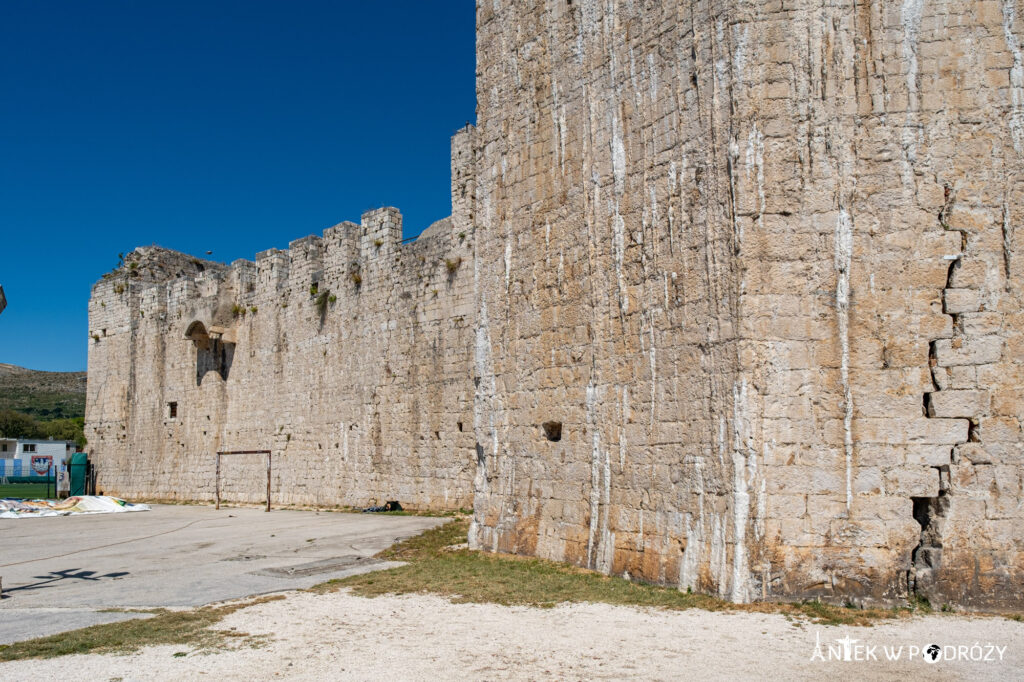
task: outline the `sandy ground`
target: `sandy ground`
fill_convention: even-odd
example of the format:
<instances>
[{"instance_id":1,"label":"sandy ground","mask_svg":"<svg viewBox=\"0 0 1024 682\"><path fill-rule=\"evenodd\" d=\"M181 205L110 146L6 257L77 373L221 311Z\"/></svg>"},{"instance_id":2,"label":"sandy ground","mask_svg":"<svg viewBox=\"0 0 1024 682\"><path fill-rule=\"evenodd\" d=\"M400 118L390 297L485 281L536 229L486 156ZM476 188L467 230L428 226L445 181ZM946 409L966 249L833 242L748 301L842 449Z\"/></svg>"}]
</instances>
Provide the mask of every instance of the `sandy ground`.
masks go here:
<instances>
[{"instance_id":1,"label":"sandy ground","mask_svg":"<svg viewBox=\"0 0 1024 682\"><path fill-rule=\"evenodd\" d=\"M177 646L152 647L132 655L110 656L88 655L0 664L0 679L176 680L189 679L248 680L292 680L585 679L726 679L749 678L802 679L827 677L835 679L1021 679L1024 675L1024 624L1004 619L937 615L866 628L795 624L778 615L697 611L673 612L596 604L575 604L546 609L451 603L435 596L360 598L343 591L331 594L290 593L286 600L267 603L231 614L220 626L269 637L263 647L208 652ZM908 647L932 644L977 647L964 649L964 656L993 657L993 661L906 661ZM829 643L839 653L835 640L847 636L859 641L853 647L874 646L878 661L813 660L817 637L827 659ZM886 662L882 646L905 648L900 662ZM851 658L868 658L867 650L852 649ZM1002 660L990 645L1006 648Z\"/></svg>"}]
</instances>

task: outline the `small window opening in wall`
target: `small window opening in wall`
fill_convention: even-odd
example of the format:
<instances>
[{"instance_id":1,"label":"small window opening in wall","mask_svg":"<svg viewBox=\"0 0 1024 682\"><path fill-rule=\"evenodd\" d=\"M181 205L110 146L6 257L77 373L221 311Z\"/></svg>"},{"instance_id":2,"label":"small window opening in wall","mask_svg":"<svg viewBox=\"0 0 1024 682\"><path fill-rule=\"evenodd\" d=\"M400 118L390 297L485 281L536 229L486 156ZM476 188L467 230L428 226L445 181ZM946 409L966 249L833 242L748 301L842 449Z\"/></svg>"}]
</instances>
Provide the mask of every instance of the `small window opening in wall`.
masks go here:
<instances>
[{"instance_id":1,"label":"small window opening in wall","mask_svg":"<svg viewBox=\"0 0 1024 682\"><path fill-rule=\"evenodd\" d=\"M542 424L545 437L550 441L557 442L561 440L562 430L562 423L555 421L547 421Z\"/></svg>"},{"instance_id":2,"label":"small window opening in wall","mask_svg":"<svg viewBox=\"0 0 1024 682\"><path fill-rule=\"evenodd\" d=\"M177 417L178 406L177 402L168 402L168 419L176 419Z\"/></svg>"},{"instance_id":3,"label":"small window opening in wall","mask_svg":"<svg viewBox=\"0 0 1024 682\"><path fill-rule=\"evenodd\" d=\"M457 427L459 432L462 432L463 430L463 422L459 421L461 422L457 422Z\"/></svg>"},{"instance_id":4,"label":"small window opening in wall","mask_svg":"<svg viewBox=\"0 0 1024 682\"><path fill-rule=\"evenodd\" d=\"M28 453L32 452L36 452L36 445L34 444L24 444L23 447L23 452Z\"/></svg>"}]
</instances>

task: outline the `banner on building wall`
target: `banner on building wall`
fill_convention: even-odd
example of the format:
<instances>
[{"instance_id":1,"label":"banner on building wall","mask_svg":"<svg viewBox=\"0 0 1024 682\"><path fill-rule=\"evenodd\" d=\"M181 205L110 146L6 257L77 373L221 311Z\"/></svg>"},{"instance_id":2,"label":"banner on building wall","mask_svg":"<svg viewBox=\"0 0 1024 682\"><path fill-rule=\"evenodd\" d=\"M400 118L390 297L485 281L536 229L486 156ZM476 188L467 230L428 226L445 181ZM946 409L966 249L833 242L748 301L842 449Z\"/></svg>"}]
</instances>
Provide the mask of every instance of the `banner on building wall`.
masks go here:
<instances>
[{"instance_id":1,"label":"banner on building wall","mask_svg":"<svg viewBox=\"0 0 1024 682\"><path fill-rule=\"evenodd\" d=\"M34 472L39 475L47 475L52 466L53 458L51 455L35 455L31 457L31 467Z\"/></svg>"}]
</instances>

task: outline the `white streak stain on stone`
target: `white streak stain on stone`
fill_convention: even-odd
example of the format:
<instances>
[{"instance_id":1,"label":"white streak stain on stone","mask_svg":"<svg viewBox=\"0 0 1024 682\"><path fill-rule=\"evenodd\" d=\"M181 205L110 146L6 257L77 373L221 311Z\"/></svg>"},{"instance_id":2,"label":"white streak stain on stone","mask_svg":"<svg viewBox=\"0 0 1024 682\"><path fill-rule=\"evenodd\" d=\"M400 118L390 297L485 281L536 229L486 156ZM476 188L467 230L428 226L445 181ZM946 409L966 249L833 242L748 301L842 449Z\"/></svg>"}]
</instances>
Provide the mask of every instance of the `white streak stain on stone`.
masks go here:
<instances>
[{"instance_id":1,"label":"white streak stain on stone","mask_svg":"<svg viewBox=\"0 0 1024 682\"><path fill-rule=\"evenodd\" d=\"M726 56L726 51L722 49L718 49L716 58L714 64L715 86L713 89L713 101L716 107L718 106L718 87L729 84L728 73L729 62ZM725 22L723 18L719 18L716 22L716 40L719 48L725 44Z\"/></svg>"},{"instance_id":2,"label":"white streak stain on stone","mask_svg":"<svg viewBox=\"0 0 1024 682\"><path fill-rule=\"evenodd\" d=\"M734 54L733 55L733 74L734 82L739 83L744 82L743 74L746 64L747 42L748 28L747 24L736 23L733 27Z\"/></svg>"},{"instance_id":3,"label":"white streak stain on stone","mask_svg":"<svg viewBox=\"0 0 1024 682\"><path fill-rule=\"evenodd\" d=\"M647 61L650 83L650 93L652 102L657 102L659 89L658 74L656 69L654 55L649 53L647 56Z\"/></svg>"},{"instance_id":4,"label":"white streak stain on stone","mask_svg":"<svg viewBox=\"0 0 1024 682\"><path fill-rule=\"evenodd\" d=\"M643 106L642 95L637 80L634 51L632 47L629 50L629 72L630 82L636 103L638 108Z\"/></svg>"},{"instance_id":5,"label":"white streak stain on stone","mask_svg":"<svg viewBox=\"0 0 1024 682\"><path fill-rule=\"evenodd\" d=\"M623 386L621 393L621 423L619 429L619 455L620 473L624 471L627 447L627 441L626 426L629 420L630 416L629 393L628 386Z\"/></svg>"},{"instance_id":6,"label":"white streak stain on stone","mask_svg":"<svg viewBox=\"0 0 1024 682\"><path fill-rule=\"evenodd\" d=\"M698 515L696 524L693 523L692 513L687 512L685 516L685 530L686 544L680 563L678 584L681 590L697 590L701 556L704 542L706 537L705 514L705 491L703 469L703 460L695 457L692 461L694 468L694 483L698 497L697 505Z\"/></svg>"},{"instance_id":7,"label":"white streak stain on stone","mask_svg":"<svg viewBox=\"0 0 1024 682\"><path fill-rule=\"evenodd\" d=\"M564 176L565 171L566 141L567 143L566 120L565 108L564 105L559 108L559 114L558 118L559 126L560 156L560 160L561 170Z\"/></svg>"},{"instance_id":8,"label":"white streak stain on stone","mask_svg":"<svg viewBox=\"0 0 1024 682\"><path fill-rule=\"evenodd\" d=\"M511 236L507 231L505 240L504 261L505 289L507 293L510 288L510 282L512 263L512 249Z\"/></svg>"},{"instance_id":9,"label":"white streak stain on stone","mask_svg":"<svg viewBox=\"0 0 1024 682\"><path fill-rule=\"evenodd\" d=\"M918 111L918 87L917 83L918 69L917 51L924 0L903 0L901 8L901 22L904 30L903 55L907 63L906 81L908 92L908 107L910 111Z\"/></svg>"},{"instance_id":10,"label":"white streak stain on stone","mask_svg":"<svg viewBox=\"0 0 1024 682\"><path fill-rule=\"evenodd\" d=\"M613 115L612 120L612 142L611 146L612 166L614 183L615 201L612 219L613 235L613 251L618 290L620 310L624 316L628 311L628 300L623 272L623 266L625 246L625 223L619 212L619 202L625 190L626 157L622 133L617 116Z\"/></svg>"},{"instance_id":11,"label":"white streak stain on stone","mask_svg":"<svg viewBox=\"0 0 1024 682\"><path fill-rule=\"evenodd\" d=\"M612 159L612 165L614 184L614 190L617 197L621 197L624 193L625 185L626 163L626 155L623 137L623 132L617 115L613 115L612 122L612 145L611 149Z\"/></svg>"},{"instance_id":12,"label":"white streak stain on stone","mask_svg":"<svg viewBox=\"0 0 1024 682\"><path fill-rule=\"evenodd\" d=\"M754 536L756 541L760 541L764 537L765 529L767 492L766 494L766 478L763 477L767 472L767 466L765 466L765 472L760 479L758 491L756 515L754 526ZM770 451L775 445L775 441L763 443L762 452L762 464L768 461ZM751 475L751 480L757 480L757 466L755 461Z\"/></svg>"},{"instance_id":13,"label":"white streak stain on stone","mask_svg":"<svg viewBox=\"0 0 1024 682\"><path fill-rule=\"evenodd\" d=\"M902 131L902 143L906 160L903 176L904 188L913 191L913 167L917 160L918 138L920 134L917 123L917 113L919 109L919 100L917 80L918 76L918 43L924 0L903 0L901 8L901 22L904 30L903 55L907 63L906 83L908 92L907 116Z\"/></svg>"},{"instance_id":14,"label":"white streak stain on stone","mask_svg":"<svg viewBox=\"0 0 1024 682\"><path fill-rule=\"evenodd\" d=\"M587 568L594 568L594 546L597 539L599 520L601 492L600 482L601 443L599 430L597 426L596 406L598 395L597 388L592 381L586 388L586 404L587 422L591 435L591 478L590 501L590 516L587 552Z\"/></svg>"},{"instance_id":15,"label":"white streak stain on stone","mask_svg":"<svg viewBox=\"0 0 1024 682\"><path fill-rule=\"evenodd\" d=\"M1004 0L1002 6L1003 26L1005 41L1013 56L1013 65L1010 71L1010 89L1011 107L1008 119L1014 148L1018 155L1024 153L1024 57L1021 52L1020 41L1014 32L1015 14L1016 16L1015 0Z\"/></svg>"},{"instance_id":16,"label":"white streak stain on stone","mask_svg":"<svg viewBox=\"0 0 1024 682\"><path fill-rule=\"evenodd\" d=\"M349 429L348 429L343 421L340 425L341 430L342 452L342 459L347 462L349 453L348 434Z\"/></svg>"},{"instance_id":17,"label":"white streak stain on stone","mask_svg":"<svg viewBox=\"0 0 1024 682\"><path fill-rule=\"evenodd\" d=\"M764 182L764 136L758 129L755 122L748 136L746 154L746 182L750 184L752 172L756 183L758 205L756 221L759 228L763 226L763 216L765 211L766 201Z\"/></svg>"},{"instance_id":18,"label":"white streak stain on stone","mask_svg":"<svg viewBox=\"0 0 1024 682\"><path fill-rule=\"evenodd\" d=\"M752 438L747 410L747 384L744 380L733 386L733 446L732 450L733 470L733 565L730 598L733 602L743 603L749 600L748 589L749 571L746 544L746 534L750 505L747 476L750 463L754 460ZM756 472L756 461L753 465Z\"/></svg>"},{"instance_id":19,"label":"white streak stain on stone","mask_svg":"<svg viewBox=\"0 0 1024 682\"><path fill-rule=\"evenodd\" d=\"M655 333L653 321L648 320L650 341L648 351L651 376L650 382L651 387L650 429L653 435L653 430L655 421L656 409L657 371L655 337Z\"/></svg>"},{"instance_id":20,"label":"white streak stain on stone","mask_svg":"<svg viewBox=\"0 0 1024 682\"><path fill-rule=\"evenodd\" d=\"M841 208L836 223L834 239L834 267L836 271L836 307L841 350L841 380L843 392L844 412L844 443L846 474L846 504L848 512L852 506L852 475L853 441L852 433L853 405L849 376L850 349L849 328L850 271L853 247L853 228L851 219L845 208Z\"/></svg>"},{"instance_id":21,"label":"white streak stain on stone","mask_svg":"<svg viewBox=\"0 0 1024 682\"><path fill-rule=\"evenodd\" d=\"M727 427L725 415L720 415L719 420L719 425L717 437L717 447L719 463L724 469L725 463L724 455L727 445Z\"/></svg>"},{"instance_id":22,"label":"white streak stain on stone","mask_svg":"<svg viewBox=\"0 0 1024 682\"><path fill-rule=\"evenodd\" d=\"M624 316L628 311L629 304L623 272L623 266L625 243L625 226L623 217L619 214L617 204L612 218L613 230L613 245L618 292L620 310Z\"/></svg>"},{"instance_id":23,"label":"white streak stain on stone","mask_svg":"<svg viewBox=\"0 0 1024 682\"><path fill-rule=\"evenodd\" d=\"M718 597L727 598L728 588L725 578L727 571L726 535L727 527L720 514L713 514L711 527L710 565L712 574L717 582Z\"/></svg>"},{"instance_id":24,"label":"white streak stain on stone","mask_svg":"<svg viewBox=\"0 0 1024 682\"><path fill-rule=\"evenodd\" d=\"M502 409L498 395L492 357L491 341L486 292L481 289L481 258L473 257L473 286L479 302L474 342L474 366L478 384L474 401L473 417L474 433L477 440L476 467L474 482L474 496L477 501L487 500L489 494L488 463L483 451L483 443L490 441L492 456L496 462L499 452L498 413ZM480 549L484 540L478 509L475 502L473 519L470 525L468 539L471 548ZM480 226L485 229L490 226L493 213L490 203L490 183L484 182L479 187L485 200L484 214L486 221ZM492 548L497 549L498 533L492 531ZM506 239L510 238L506 230Z\"/></svg>"},{"instance_id":25,"label":"white streak stain on stone","mask_svg":"<svg viewBox=\"0 0 1024 682\"><path fill-rule=\"evenodd\" d=\"M603 477L602 502L601 559L598 571L607 574L611 573L614 554L614 534L610 532L609 524L610 504L610 490L611 474L610 453L606 447L603 452Z\"/></svg>"}]
</instances>

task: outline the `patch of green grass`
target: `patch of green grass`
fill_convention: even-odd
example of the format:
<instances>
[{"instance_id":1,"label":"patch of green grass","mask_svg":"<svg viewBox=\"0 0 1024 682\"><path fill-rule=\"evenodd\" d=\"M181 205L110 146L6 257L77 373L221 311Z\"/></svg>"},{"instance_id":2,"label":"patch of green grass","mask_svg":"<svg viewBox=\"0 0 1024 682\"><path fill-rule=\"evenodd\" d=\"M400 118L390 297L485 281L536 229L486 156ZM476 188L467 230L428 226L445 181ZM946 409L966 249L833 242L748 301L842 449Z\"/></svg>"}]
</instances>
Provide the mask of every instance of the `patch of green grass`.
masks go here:
<instances>
[{"instance_id":1,"label":"patch of green grass","mask_svg":"<svg viewBox=\"0 0 1024 682\"><path fill-rule=\"evenodd\" d=\"M925 597L921 595L915 594L909 600L911 608L920 612L928 614L933 612L933 610L929 600Z\"/></svg>"},{"instance_id":2,"label":"patch of green grass","mask_svg":"<svg viewBox=\"0 0 1024 682\"><path fill-rule=\"evenodd\" d=\"M146 646L172 644L189 645L197 649L212 649L224 646L232 639L242 645L259 645L260 638L232 630L215 630L211 627L228 615L243 608L285 598L281 594L249 601L180 611L155 610L152 617L91 626L77 630L0 646L0 662L34 658L51 658L64 655L94 653L130 653Z\"/></svg>"},{"instance_id":3,"label":"patch of green grass","mask_svg":"<svg viewBox=\"0 0 1024 682\"><path fill-rule=\"evenodd\" d=\"M14 484L0 485L0 498L44 499L53 496L54 487L52 483L48 485L44 483L27 483L23 484Z\"/></svg>"},{"instance_id":4,"label":"patch of green grass","mask_svg":"<svg viewBox=\"0 0 1024 682\"><path fill-rule=\"evenodd\" d=\"M549 608L564 602L591 602L681 610L695 608L713 611L744 611L781 613L795 619L830 625L869 625L879 620L906 616L904 611L896 610L847 608L818 602L734 604L708 595L686 592L673 588L635 582L560 563L539 559L448 548L465 542L468 526L468 519L458 519L392 546L378 554L377 558L408 562L404 566L327 582L314 587L313 591L328 592L346 586L359 596L372 597L387 594L427 593L445 596L456 602L491 603Z\"/></svg>"}]
</instances>

